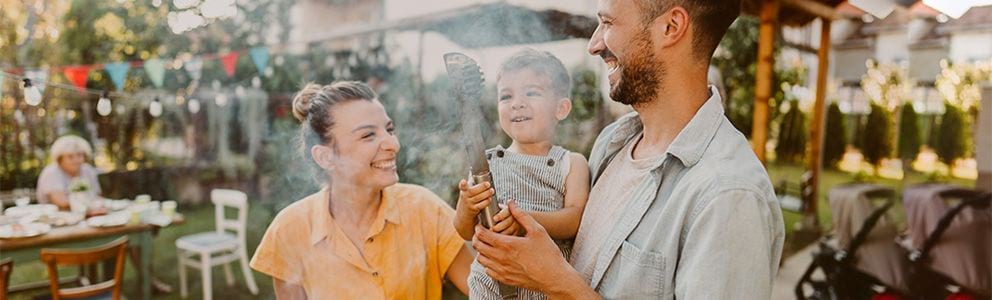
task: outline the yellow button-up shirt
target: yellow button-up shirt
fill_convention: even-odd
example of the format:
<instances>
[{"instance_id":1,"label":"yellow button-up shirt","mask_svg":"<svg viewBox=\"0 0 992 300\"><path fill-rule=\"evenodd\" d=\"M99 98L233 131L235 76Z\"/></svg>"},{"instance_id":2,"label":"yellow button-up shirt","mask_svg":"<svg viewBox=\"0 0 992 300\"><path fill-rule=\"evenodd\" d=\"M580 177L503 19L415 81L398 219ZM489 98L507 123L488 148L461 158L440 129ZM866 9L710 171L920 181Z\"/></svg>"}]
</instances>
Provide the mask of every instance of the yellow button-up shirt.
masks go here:
<instances>
[{"instance_id":1,"label":"yellow button-up shirt","mask_svg":"<svg viewBox=\"0 0 992 300\"><path fill-rule=\"evenodd\" d=\"M309 299L440 299L445 273L464 243L452 226L454 210L427 188L408 184L396 184L384 190L381 204L364 242L364 258L329 214L326 188L292 204L281 211L270 224L250 263L252 268L280 280L303 287Z\"/></svg>"}]
</instances>

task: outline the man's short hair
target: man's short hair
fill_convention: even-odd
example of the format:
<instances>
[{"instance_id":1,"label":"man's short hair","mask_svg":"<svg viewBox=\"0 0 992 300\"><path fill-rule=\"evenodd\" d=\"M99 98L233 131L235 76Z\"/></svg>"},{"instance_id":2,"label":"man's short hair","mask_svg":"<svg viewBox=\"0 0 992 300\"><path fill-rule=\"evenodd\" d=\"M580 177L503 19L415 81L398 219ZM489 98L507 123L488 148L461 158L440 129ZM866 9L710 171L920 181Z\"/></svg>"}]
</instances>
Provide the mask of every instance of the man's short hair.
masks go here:
<instances>
[{"instance_id":1,"label":"man's short hair","mask_svg":"<svg viewBox=\"0 0 992 300\"><path fill-rule=\"evenodd\" d=\"M571 91L572 85L569 73L563 63L555 56L549 52L545 51L540 51L529 48L526 48L514 54L505 60L500 67L497 77L497 82L505 73L525 69L548 77L550 82L552 91L556 96L566 98L571 96Z\"/></svg>"},{"instance_id":2,"label":"man's short hair","mask_svg":"<svg viewBox=\"0 0 992 300\"><path fill-rule=\"evenodd\" d=\"M637 0L638 5L645 13L642 21L646 24L652 22L659 16L677 6L681 6L688 11L692 25L696 29L693 38L693 49L698 58L710 58L730 26L739 15L741 10L741 0Z\"/></svg>"}]
</instances>

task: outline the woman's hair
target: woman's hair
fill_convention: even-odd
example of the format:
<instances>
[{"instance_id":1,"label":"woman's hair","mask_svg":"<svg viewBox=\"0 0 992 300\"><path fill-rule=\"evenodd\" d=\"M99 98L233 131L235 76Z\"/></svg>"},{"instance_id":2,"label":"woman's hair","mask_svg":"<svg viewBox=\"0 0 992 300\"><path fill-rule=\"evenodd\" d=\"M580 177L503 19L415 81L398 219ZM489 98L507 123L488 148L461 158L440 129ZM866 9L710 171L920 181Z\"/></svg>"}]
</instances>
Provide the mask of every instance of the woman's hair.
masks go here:
<instances>
[{"instance_id":1,"label":"woman's hair","mask_svg":"<svg viewBox=\"0 0 992 300\"><path fill-rule=\"evenodd\" d=\"M84 139L80 137L72 135L60 136L52 145L49 154L52 161L57 163L62 156L64 155L76 153L82 153L88 158L92 157L92 153L93 151L91 145Z\"/></svg>"},{"instance_id":2,"label":"woman's hair","mask_svg":"<svg viewBox=\"0 0 992 300\"><path fill-rule=\"evenodd\" d=\"M377 97L376 93L366 84L355 81L339 81L326 85L309 83L293 98L293 115L301 122L299 144L303 159L311 162L310 166L314 168L315 179L319 182L327 181L326 175L311 157L310 149L316 145L329 145L336 151L336 144L332 138L331 131L335 123L331 113L334 106L339 103L362 100L367 101L375 101Z\"/></svg>"}]
</instances>

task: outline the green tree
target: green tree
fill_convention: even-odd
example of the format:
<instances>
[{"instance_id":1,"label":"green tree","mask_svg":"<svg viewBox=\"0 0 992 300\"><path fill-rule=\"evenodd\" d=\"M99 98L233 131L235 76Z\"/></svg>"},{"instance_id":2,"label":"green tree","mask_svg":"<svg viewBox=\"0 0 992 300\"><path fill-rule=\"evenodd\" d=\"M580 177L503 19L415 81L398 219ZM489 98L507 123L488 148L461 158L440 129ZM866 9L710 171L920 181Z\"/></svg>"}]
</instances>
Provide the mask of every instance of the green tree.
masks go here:
<instances>
[{"instance_id":1,"label":"green tree","mask_svg":"<svg viewBox=\"0 0 992 300\"><path fill-rule=\"evenodd\" d=\"M898 148L899 157L903 162L904 167L909 162L916 158L921 145L921 134L919 124L918 115L914 107L910 104L904 104L901 109L899 125Z\"/></svg>"},{"instance_id":2,"label":"green tree","mask_svg":"<svg viewBox=\"0 0 992 300\"><path fill-rule=\"evenodd\" d=\"M867 160L872 164L878 167L882 159L889 157L893 149L892 140L892 121L891 116L885 108L877 104L871 103L871 110L866 123L864 147L861 152Z\"/></svg>"},{"instance_id":3,"label":"green tree","mask_svg":"<svg viewBox=\"0 0 992 300\"><path fill-rule=\"evenodd\" d=\"M778 138L778 144L775 150L779 160L793 163L802 162L804 157L808 135L806 123L806 117L800 109L797 101L789 101L790 107L787 113L783 117L780 127Z\"/></svg>"},{"instance_id":4,"label":"green tree","mask_svg":"<svg viewBox=\"0 0 992 300\"><path fill-rule=\"evenodd\" d=\"M844 117L837 103L834 102L828 107L826 119L826 126L824 138L823 160L825 165L830 168L835 168L837 163L841 160L846 148L848 142L846 126L844 121Z\"/></svg>"},{"instance_id":5,"label":"green tree","mask_svg":"<svg viewBox=\"0 0 992 300\"><path fill-rule=\"evenodd\" d=\"M945 103L945 112L941 119L939 133L935 145L937 154L941 161L949 165L955 160L964 157L967 151L967 147L965 133L965 128L966 124L963 112L956 106L949 103Z\"/></svg>"}]
</instances>

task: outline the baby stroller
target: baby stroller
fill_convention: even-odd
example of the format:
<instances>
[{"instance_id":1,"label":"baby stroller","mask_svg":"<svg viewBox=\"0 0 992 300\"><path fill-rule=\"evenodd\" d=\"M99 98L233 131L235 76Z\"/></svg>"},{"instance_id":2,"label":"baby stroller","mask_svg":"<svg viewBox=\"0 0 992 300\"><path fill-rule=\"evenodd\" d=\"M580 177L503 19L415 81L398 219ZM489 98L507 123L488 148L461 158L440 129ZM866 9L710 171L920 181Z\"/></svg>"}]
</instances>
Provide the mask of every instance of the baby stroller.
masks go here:
<instances>
[{"instance_id":1,"label":"baby stroller","mask_svg":"<svg viewBox=\"0 0 992 300\"><path fill-rule=\"evenodd\" d=\"M906 279L909 267L904 258L907 251L894 243L898 233L896 226L885 215L895 202L895 191L886 187L869 184L852 184L833 188L828 195L834 224L833 237L828 236L819 240L819 249L814 255L813 261L804 273L795 289L796 299L898 299L907 292ZM875 205L874 199L884 200L881 205ZM807 287L811 288L811 293L807 294Z\"/></svg>"},{"instance_id":2,"label":"baby stroller","mask_svg":"<svg viewBox=\"0 0 992 300\"><path fill-rule=\"evenodd\" d=\"M903 199L907 211L908 237L902 244L912 251L909 257L911 263L910 284L913 294L922 299L992 299L992 277L990 270L992 263L992 212L989 208L992 194L943 184L929 184L908 188Z\"/></svg>"}]
</instances>

